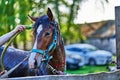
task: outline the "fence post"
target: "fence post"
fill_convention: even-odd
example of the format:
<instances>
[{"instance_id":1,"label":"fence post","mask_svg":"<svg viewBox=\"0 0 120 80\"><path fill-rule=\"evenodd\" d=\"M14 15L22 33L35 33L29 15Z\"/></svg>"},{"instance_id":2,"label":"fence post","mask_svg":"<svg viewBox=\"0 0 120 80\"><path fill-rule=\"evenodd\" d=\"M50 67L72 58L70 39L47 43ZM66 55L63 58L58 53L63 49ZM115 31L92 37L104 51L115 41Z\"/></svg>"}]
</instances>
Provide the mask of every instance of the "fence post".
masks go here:
<instances>
[{"instance_id":1,"label":"fence post","mask_svg":"<svg viewBox=\"0 0 120 80\"><path fill-rule=\"evenodd\" d=\"M116 33L116 49L117 63L117 69L120 69L120 6L116 6L115 9L115 19Z\"/></svg>"}]
</instances>

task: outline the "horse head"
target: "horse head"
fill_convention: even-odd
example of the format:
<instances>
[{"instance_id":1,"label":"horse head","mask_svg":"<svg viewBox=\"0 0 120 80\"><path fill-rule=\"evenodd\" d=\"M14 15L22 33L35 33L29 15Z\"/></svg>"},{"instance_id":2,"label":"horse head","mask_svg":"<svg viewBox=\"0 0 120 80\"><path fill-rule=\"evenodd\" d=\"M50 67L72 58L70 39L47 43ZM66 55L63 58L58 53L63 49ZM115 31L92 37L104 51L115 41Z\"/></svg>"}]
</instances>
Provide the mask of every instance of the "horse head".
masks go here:
<instances>
[{"instance_id":1,"label":"horse head","mask_svg":"<svg viewBox=\"0 0 120 80\"><path fill-rule=\"evenodd\" d=\"M61 36L60 35L59 27L57 22L55 20L53 16L53 14L51 10L49 9L51 8L48 8L47 13L47 15L45 15L38 17L34 18L36 17L29 16L34 22L35 20L34 26L33 24L34 36L35 36L34 45L32 51L33 52L37 53L36 56L37 64L38 72L37 70L38 75L44 75L49 74L50 71L48 70L48 66L47 66L50 61L52 65L52 60L54 63L55 59L55 55L56 56L60 55L61 56L61 60L60 58L61 61L57 61L59 62L57 63L62 62L63 59L65 61L63 57L65 57L64 52L64 47ZM64 65L63 66L64 68Z\"/></svg>"}]
</instances>

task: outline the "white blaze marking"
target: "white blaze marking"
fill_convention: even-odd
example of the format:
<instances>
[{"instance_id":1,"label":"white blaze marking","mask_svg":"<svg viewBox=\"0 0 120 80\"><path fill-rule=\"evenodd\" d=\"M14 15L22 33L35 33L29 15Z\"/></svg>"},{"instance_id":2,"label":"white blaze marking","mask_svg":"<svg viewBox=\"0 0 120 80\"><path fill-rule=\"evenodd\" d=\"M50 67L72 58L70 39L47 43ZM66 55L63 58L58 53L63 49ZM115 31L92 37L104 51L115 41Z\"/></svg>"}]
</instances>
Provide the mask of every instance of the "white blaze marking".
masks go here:
<instances>
[{"instance_id":1,"label":"white blaze marking","mask_svg":"<svg viewBox=\"0 0 120 80\"><path fill-rule=\"evenodd\" d=\"M43 28L42 29L42 25L39 25L37 31L37 33L35 41L33 48L33 49L37 49L37 38L40 33L41 32Z\"/></svg>"},{"instance_id":2,"label":"white blaze marking","mask_svg":"<svg viewBox=\"0 0 120 80\"><path fill-rule=\"evenodd\" d=\"M42 25L39 25L37 31L37 35L41 32L43 28L42 29Z\"/></svg>"},{"instance_id":3,"label":"white blaze marking","mask_svg":"<svg viewBox=\"0 0 120 80\"><path fill-rule=\"evenodd\" d=\"M43 28L42 29L42 25L39 25L37 31L37 33L35 41L33 48L33 49L37 49L37 38L40 33L41 32ZM29 58L29 62L34 62L34 61L36 54L35 52L32 52Z\"/></svg>"}]
</instances>

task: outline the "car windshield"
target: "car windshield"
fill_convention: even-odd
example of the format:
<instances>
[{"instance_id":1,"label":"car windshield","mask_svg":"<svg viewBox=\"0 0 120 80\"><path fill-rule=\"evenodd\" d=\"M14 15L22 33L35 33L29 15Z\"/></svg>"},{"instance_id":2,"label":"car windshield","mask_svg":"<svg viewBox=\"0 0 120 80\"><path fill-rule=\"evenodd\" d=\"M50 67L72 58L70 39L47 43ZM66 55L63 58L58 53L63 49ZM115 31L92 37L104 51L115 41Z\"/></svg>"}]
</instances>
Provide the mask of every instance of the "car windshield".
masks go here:
<instances>
[{"instance_id":1,"label":"car windshield","mask_svg":"<svg viewBox=\"0 0 120 80\"><path fill-rule=\"evenodd\" d=\"M82 48L68 48L66 49L70 51L83 52L88 52L98 50L96 49L84 48L80 49Z\"/></svg>"},{"instance_id":2,"label":"car windshield","mask_svg":"<svg viewBox=\"0 0 120 80\"><path fill-rule=\"evenodd\" d=\"M68 46L64 48L69 51L82 52L89 52L97 50L97 48L91 45L80 45L76 46Z\"/></svg>"}]
</instances>

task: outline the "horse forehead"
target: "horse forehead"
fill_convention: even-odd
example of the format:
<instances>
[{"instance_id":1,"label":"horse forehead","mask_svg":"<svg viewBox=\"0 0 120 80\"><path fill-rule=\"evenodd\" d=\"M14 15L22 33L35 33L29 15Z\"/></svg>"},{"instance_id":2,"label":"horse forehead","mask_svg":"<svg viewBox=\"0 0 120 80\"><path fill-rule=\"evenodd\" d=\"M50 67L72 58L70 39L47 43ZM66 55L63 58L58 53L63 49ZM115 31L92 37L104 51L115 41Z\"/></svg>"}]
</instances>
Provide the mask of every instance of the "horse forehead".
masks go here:
<instances>
[{"instance_id":1,"label":"horse forehead","mask_svg":"<svg viewBox=\"0 0 120 80\"><path fill-rule=\"evenodd\" d=\"M47 15L45 15L41 16L38 20L38 23L40 21L43 26L44 26L49 24L49 19Z\"/></svg>"},{"instance_id":2,"label":"horse forehead","mask_svg":"<svg viewBox=\"0 0 120 80\"><path fill-rule=\"evenodd\" d=\"M37 30L36 30L38 34L44 29L42 28L48 28L50 20L49 22L49 19L47 15L44 15L40 17L39 18L35 24L36 25L38 25Z\"/></svg>"},{"instance_id":3,"label":"horse forehead","mask_svg":"<svg viewBox=\"0 0 120 80\"><path fill-rule=\"evenodd\" d=\"M39 17L44 20L48 19L48 16L46 15L42 15L44 16Z\"/></svg>"}]
</instances>

